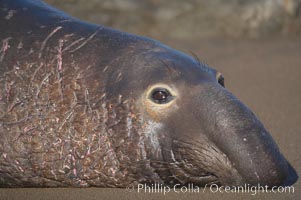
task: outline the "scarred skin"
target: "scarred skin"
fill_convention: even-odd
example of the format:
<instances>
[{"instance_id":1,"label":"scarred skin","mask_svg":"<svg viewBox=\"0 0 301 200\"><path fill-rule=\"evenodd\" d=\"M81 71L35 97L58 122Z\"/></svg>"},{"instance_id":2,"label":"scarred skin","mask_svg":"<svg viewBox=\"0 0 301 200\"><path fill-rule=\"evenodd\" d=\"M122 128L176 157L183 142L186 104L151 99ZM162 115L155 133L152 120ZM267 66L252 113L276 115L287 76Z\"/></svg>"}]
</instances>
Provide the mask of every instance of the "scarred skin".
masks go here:
<instances>
[{"instance_id":1,"label":"scarred skin","mask_svg":"<svg viewBox=\"0 0 301 200\"><path fill-rule=\"evenodd\" d=\"M201 186L212 183L224 185L260 184L271 186L287 185L295 182L297 178L295 171L280 153L274 141L254 114L219 83L221 76L217 71L201 63L196 59L150 39L121 32L105 27L87 23L71 17L39 1L23 0L0 0L0 186L5 187L86 187L90 186L105 187L125 187L130 184L147 183L160 183L168 185L192 183ZM157 88L163 88L169 91L173 99L163 104L157 104L152 98L152 92Z\"/></svg>"}]
</instances>

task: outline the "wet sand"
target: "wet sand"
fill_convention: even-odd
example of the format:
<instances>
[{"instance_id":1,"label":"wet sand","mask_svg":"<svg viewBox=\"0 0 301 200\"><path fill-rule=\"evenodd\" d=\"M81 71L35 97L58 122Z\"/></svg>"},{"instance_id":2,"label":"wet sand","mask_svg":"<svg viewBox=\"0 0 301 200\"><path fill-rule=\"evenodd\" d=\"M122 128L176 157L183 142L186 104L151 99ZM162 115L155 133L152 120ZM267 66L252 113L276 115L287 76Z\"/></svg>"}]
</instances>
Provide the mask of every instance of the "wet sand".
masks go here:
<instances>
[{"instance_id":1,"label":"wet sand","mask_svg":"<svg viewBox=\"0 0 301 200\"><path fill-rule=\"evenodd\" d=\"M189 41L163 39L161 40L173 47L187 52L192 51L200 56L200 60L217 69L224 74L226 87L255 112L268 129L286 158L287 158L300 176L301 172L301 79L301 38L268 38L270 39L252 40L204 39L197 41L193 40ZM252 195L252 193L223 193L206 191L181 193L171 192L164 195L163 193L145 193L129 192L125 189L87 188L80 189L68 188L56 188L37 189L33 188L9 189L0 189L0 200L13 199L69 199L78 200L93 199L97 200L108 199L192 199L221 199L225 200L236 199L271 199L275 200L290 199L301 199L301 184L299 180L294 186L294 193L273 193L271 192Z\"/></svg>"}]
</instances>

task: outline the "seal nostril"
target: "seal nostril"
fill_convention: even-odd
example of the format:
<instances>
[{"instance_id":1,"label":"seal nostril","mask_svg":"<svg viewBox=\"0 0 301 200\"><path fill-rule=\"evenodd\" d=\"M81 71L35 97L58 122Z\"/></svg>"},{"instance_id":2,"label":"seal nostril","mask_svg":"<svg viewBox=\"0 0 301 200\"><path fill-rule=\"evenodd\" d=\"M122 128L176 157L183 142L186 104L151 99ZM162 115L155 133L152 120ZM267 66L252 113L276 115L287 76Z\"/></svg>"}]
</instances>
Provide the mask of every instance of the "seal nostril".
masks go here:
<instances>
[{"instance_id":1,"label":"seal nostril","mask_svg":"<svg viewBox=\"0 0 301 200\"><path fill-rule=\"evenodd\" d=\"M284 181L283 180L282 186L289 186L294 184L298 179L298 175L294 168L293 168L289 162L287 162L288 167L287 172L287 176Z\"/></svg>"}]
</instances>

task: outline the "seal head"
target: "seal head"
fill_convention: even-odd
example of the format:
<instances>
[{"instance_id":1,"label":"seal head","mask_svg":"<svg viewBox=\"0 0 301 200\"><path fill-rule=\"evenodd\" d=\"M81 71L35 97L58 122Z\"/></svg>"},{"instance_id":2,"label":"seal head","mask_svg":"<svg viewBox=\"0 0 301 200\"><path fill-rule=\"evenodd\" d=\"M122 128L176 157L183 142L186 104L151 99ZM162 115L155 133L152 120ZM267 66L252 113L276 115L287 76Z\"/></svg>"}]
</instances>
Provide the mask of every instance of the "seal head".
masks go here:
<instances>
[{"instance_id":1,"label":"seal head","mask_svg":"<svg viewBox=\"0 0 301 200\"><path fill-rule=\"evenodd\" d=\"M138 45L132 56L126 56L125 60L120 63L127 63L119 67L119 73L129 82L123 82L115 88L112 97L121 94L135 100L138 111L141 115L142 130L148 146L147 157L151 159L151 165L164 181L173 183L178 182L185 184L192 182L201 185L212 183L218 183L224 185L240 185L244 184L276 186L284 184L296 176L295 172L278 150L277 146L268 132L250 109L240 102L235 96L225 89L223 76L215 70L203 64L199 60L164 46L155 44L149 45ZM135 67L129 70L128 63L134 63Z\"/></svg>"}]
</instances>

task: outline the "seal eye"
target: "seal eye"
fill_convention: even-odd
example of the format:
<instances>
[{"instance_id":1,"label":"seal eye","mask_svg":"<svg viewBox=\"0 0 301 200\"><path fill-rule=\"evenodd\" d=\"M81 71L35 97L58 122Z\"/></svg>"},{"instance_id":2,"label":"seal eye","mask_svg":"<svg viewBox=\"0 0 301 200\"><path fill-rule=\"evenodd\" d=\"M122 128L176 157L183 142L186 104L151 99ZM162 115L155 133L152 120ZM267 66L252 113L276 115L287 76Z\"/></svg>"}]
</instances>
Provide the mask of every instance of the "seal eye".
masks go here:
<instances>
[{"instance_id":1,"label":"seal eye","mask_svg":"<svg viewBox=\"0 0 301 200\"><path fill-rule=\"evenodd\" d=\"M163 104L167 103L172 99L172 95L171 94L167 89L161 88L155 88L151 93L150 98L152 101L158 104Z\"/></svg>"},{"instance_id":2,"label":"seal eye","mask_svg":"<svg viewBox=\"0 0 301 200\"><path fill-rule=\"evenodd\" d=\"M224 78L222 75L219 75L218 78L218 82L221 86L225 87L225 83Z\"/></svg>"}]
</instances>

